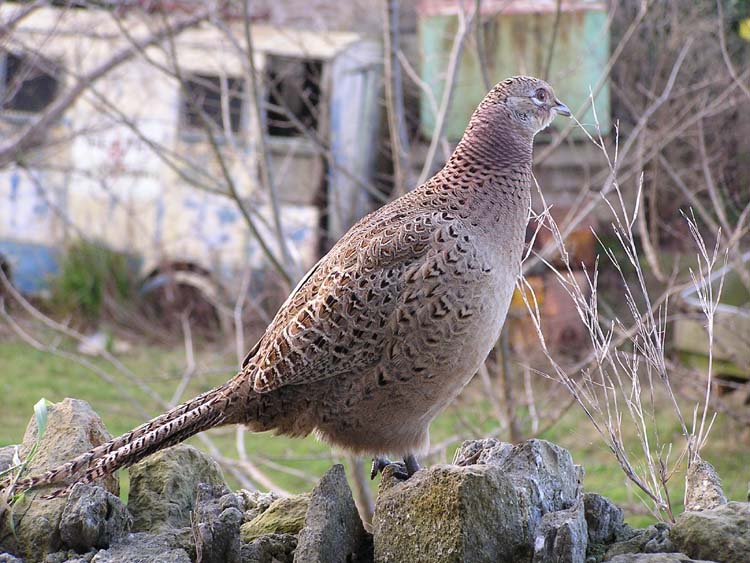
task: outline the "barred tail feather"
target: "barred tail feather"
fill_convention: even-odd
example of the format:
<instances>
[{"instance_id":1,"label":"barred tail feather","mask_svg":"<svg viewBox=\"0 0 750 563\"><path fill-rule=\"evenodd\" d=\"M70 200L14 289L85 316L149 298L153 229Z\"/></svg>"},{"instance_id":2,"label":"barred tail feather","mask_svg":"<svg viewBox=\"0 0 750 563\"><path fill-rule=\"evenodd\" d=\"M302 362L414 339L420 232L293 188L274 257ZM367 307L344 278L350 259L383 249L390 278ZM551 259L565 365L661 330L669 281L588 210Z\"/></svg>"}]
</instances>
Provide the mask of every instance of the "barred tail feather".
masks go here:
<instances>
[{"instance_id":1,"label":"barred tail feather","mask_svg":"<svg viewBox=\"0 0 750 563\"><path fill-rule=\"evenodd\" d=\"M19 480L13 486L13 490L19 491L65 483L69 482L70 486L54 493L50 496L59 496L65 494L76 482L88 483L102 478L113 473L121 468L127 467L155 452L183 441L200 432L225 423L229 419L230 403L237 400L236 389L238 380L234 379L225 384L188 401L134 429L86 452L66 463L48 471L42 475Z\"/></svg>"}]
</instances>

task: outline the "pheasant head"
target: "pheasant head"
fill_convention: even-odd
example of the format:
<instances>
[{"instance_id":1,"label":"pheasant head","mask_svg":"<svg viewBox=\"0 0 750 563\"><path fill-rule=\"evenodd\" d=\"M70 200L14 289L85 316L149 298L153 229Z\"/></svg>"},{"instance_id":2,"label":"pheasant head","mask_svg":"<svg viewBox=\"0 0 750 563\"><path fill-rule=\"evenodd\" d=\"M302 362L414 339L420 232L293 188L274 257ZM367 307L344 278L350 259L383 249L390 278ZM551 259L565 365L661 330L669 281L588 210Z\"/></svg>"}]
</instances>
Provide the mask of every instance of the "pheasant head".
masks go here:
<instances>
[{"instance_id":1,"label":"pheasant head","mask_svg":"<svg viewBox=\"0 0 750 563\"><path fill-rule=\"evenodd\" d=\"M464 156L471 155L473 160L486 162L500 168L516 163L526 162L530 167L533 141L536 134L550 124L556 115L571 116L569 108L557 98L551 86L541 79L527 76L516 76L504 80L495 85L480 103L470 121L462 140L457 148L457 153Z\"/></svg>"},{"instance_id":2,"label":"pheasant head","mask_svg":"<svg viewBox=\"0 0 750 563\"><path fill-rule=\"evenodd\" d=\"M549 125L556 115L571 116L569 108L557 98L551 86L541 79L527 76L515 76L499 82L486 96L479 105L472 119L473 123L478 120L484 124L508 120L518 134L531 138Z\"/></svg>"}]
</instances>

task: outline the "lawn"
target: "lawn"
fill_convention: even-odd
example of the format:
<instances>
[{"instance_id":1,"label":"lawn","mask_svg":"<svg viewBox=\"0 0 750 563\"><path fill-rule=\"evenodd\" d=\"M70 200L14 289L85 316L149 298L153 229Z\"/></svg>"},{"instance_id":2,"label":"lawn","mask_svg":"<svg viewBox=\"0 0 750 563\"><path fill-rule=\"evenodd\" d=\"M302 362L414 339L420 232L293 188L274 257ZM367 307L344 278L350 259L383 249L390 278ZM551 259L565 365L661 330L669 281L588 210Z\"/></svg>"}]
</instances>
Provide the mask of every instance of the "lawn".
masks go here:
<instances>
[{"instance_id":1,"label":"lawn","mask_svg":"<svg viewBox=\"0 0 750 563\"><path fill-rule=\"evenodd\" d=\"M94 366L106 370L110 381L106 381L89 369L73 361L39 351L17 341L0 342L0 392L4 398L0 413L0 446L19 443L37 401L41 396L55 403L68 396L85 399L101 417L112 434L120 434L163 411L162 405L134 382L113 370L102 360L90 360ZM574 407L539 437L555 442L570 450L576 463L585 465L585 489L603 494L626 507L627 520L633 525L642 525L654 521L640 507L637 497L613 457L580 410ZM299 439L247 433L245 442L248 455L278 486L290 492L308 491L318 476L322 475L334 461L346 461L346 456L311 437ZM704 458L713 463L722 477L726 494L730 499L744 500L746 496L750 455L748 432L721 415L717 419L708 444L703 452ZM490 409L477 384L472 384L462 395L433 425L431 435L433 444L441 442L452 436L481 437L488 434L494 427ZM168 400L182 377L184 358L181 350L167 350L151 347L140 347L121 357L124 364L161 398ZM191 380L181 398L186 399L219 384L232 375L231 359L207 346L197 354L198 366L227 366ZM222 453L235 458L236 429L231 427L212 430L208 434ZM667 408L657 414L662 437L677 438L679 429ZM670 493L679 509L683 492L681 475L676 475ZM427 463L449 461L456 446L452 445ZM639 443L632 430L625 433L629 450L637 451ZM202 448L199 438L191 438L190 443ZM127 494L127 478L123 479L123 494ZM145 413L139 412L135 405L141 405ZM560 390L561 401L566 396Z\"/></svg>"}]
</instances>

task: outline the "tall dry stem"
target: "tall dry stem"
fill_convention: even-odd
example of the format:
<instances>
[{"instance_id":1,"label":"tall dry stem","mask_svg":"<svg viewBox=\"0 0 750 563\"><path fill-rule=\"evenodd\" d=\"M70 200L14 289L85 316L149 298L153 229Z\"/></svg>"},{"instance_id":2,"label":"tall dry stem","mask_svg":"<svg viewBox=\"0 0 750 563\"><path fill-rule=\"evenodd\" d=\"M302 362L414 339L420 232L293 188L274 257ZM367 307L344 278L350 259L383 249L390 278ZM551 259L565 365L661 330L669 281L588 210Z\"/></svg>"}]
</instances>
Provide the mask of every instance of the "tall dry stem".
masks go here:
<instances>
[{"instance_id":1,"label":"tall dry stem","mask_svg":"<svg viewBox=\"0 0 750 563\"><path fill-rule=\"evenodd\" d=\"M564 386L584 412L627 476L645 496L655 515L675 520L668 482L682 462L689 466L700 460L700 451L705 446L713 420L709 414L711 398L714 318L724 280L712 281L711 274L721 257L719 237L713 252L709 252L692 214L685 216L697 250L697 270L690 271L706 321L709 361L703 397L695 406L692 424L687 424L670 378L666 360L668 293L654 300L634 233L641 208L643 177L638 183L634 203L631 210L617 177L619 144L616 139L611 155L601 135L588 137L603 153L611 173L612 198L602 197L611 214L611 238L606 242L594 232L607 262L617 274L624 299L624 315L605 318L599 307L599 257L591 271L583 266L584 282L579 282L561 231L553 218L539 189L544 211L534 214L540 228L549 229L561 266L555 266L545 257L530 251L527 255L535 254L572 301L578 316L586 329L592 351L591 361L577 372L564 368L546 342L543 317L532 285L522 275L519 287L543 351L552 368L551 372L542 374ZM657 394L668 397L672 415L679 425L682 444L676 459L672 454L674 447L669 440L663 440L663 414L657 415ZM639 452L630 452L626 446L625 436L634 431L640 443Z\"/></svg>"}]
</instances>

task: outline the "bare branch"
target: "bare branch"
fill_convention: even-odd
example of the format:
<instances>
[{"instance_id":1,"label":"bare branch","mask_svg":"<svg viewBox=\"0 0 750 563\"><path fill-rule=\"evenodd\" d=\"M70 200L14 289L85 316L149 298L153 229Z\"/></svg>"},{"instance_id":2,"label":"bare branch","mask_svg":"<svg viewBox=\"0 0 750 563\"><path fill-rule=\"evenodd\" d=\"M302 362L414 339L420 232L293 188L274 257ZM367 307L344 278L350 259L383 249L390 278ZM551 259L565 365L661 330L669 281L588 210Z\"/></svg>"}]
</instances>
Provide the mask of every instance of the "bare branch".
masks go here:
<instances>
[{"instance_id":1,"label":"bare branch","mask_svg":"<svg viewBox=\"0 0 750 563\"><path fill-rule=\"evenodd\" d=\"M409 151L403 103L403 91L400 66L397 55L399 51L399 7L398 0L383 0L384 24L383 28L385 99L392 159L394 171L394 186L393 195L397 197L405 193L410 183L408 155Z\"/></svg>"},{"instance_id":2,"label":"bare branch","mask_svg":"<svg viewBox=\"0 0 750 563\"><path fill-rule=\"evenodd\" d=\"M129 46L122 49L98 66L79 78L73 86L54 99L48 107L19 131L8 138L0 141L0 167L18 160L23 160L25 152L34 146L53 124L60 119L63 115L92 84L137 54L139 50L159 43L170 37L198 24L206 19L209 14L210 10L204 9L162 28L146 37L137 41L137 46Z\"/></svg>"},{"instance_id":3,"label":"bare branch","mask_svg":"<svg viewBox=\"0 0 750 563\"><path fill-rule=\"evenodd\" d=\"M283 232L280 215L280 208L277 189L273 181L270 158L267 145L262 112L262 98L258 82L258 74L255 66L254 53L250 23L250 0L244 0L242 4L243 8L243 27L245 38L246 59L248 64L251 96L251 106L259 132L257 140L258 146L258 162L261 174L261 183L268 193L271 206L274 227L283 259L284 268L280 270L282 274L291 286L293 281L297 276L290 272L294 264L289 251L286 239ZM303 272L296 272L298 276Z\"/></svg>"},{"instance_id":4,"label":"bare branch","mask_svg":"<svg viewBox=\"0 0 750 563\"><path fill-rule=\"evenodd\" d=\"M733 80L746 96L750 99L750 90L741 79L738 75L729 55L726 44L724 25L723 9L721 0L716 1L717 6L718 31L720 46L723 60Z\"/></svg>"},{"instance_id":5,"label":"bare branch","mask_svg":"<svg viewBox=\"0 0 750 563\"><path fill-rule=\"evenodd\" d=\"M439 110L436 119L435 127L421 174L417 182L418 186L423 184L431 174L438 146L443 133L448 113L450 109L462 53L464 48L466 39L471 30L472 19L476 16L476 7L467 18L463 10L463 4L458 5L462 8L459 14L459 24L458 31L454 39L446 72L446 77L443 88L443 93Z\"/></svg>"},{"instance_id":6,"label":"bare branch","mask_svg":"<svg viewBox=\"0 0 750 563\"><path fill-rule=\"evenodd\" d=\"M0 23L0 40L13 31L18 24L35 11L40 8L48 5L48 0L35 0L24 5L19 6L8 18L8 19Z\"/></svg>"}]
</instances>

